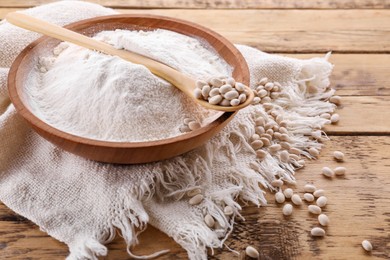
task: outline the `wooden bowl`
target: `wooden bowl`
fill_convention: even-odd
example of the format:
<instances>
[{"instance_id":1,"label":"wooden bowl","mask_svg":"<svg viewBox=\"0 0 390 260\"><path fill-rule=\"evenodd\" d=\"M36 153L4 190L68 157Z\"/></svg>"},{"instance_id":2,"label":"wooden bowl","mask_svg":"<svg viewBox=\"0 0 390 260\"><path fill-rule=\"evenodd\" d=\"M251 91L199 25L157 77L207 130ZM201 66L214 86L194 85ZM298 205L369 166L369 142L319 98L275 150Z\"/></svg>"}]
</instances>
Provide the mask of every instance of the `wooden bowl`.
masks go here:
<instances>
[{"instance_id":1,"label":"wooden bowl","mask_svg":"<svg viewBox=\"0 0 390 260\"><path fill-rule=\"evenodd\" d=\"M221 130L233 117L235 113L224 113L213 122L197 130L175 137L156 141L138 142L114 142L95 140L73 135L62 131L51 126L41 120L33 114L29 102L29 98L24 90L30 71L36 66L38 57L52 50L60 41L44 36L29 45L18 55L9 72L8 83L10 98L19 114L29 123L36 132L49 141L67 151L86 158L102 162L126 164L144 163L166 159L185 153L203 144ZM161 28L196 37L206 40L233 69L233 78L249 86L249 69L242 55L227 39L207 28L190 22L168 17L149 15L113 15L89 19L70 24L66 28L91 36L103 30L126 29L136 30Z\"/></svg>"}]
</instances>

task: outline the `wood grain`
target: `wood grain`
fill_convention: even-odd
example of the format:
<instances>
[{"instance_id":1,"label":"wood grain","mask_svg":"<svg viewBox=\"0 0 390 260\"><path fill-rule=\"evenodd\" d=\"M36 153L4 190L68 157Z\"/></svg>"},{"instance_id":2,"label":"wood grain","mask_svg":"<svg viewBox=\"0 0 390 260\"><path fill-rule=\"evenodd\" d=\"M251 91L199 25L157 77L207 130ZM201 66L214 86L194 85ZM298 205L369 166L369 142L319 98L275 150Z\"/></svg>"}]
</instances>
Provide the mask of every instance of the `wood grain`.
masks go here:
<instances>
[{"instance_id":1,"label":"wood grain","mask_svg":"<svg viewBox=\"0 0 390 260\"><path fill-rule=\"evenodd\" d=\"M118 9L123 13L142 14L146 13L150 14L163 15L184 19L203 25L221 34L234 43L246 44L270 52L299 53L323 53L329 51L337 53L390 53L390 24L387 19L390 15L390 10L281 10L212 10L166 9L134 10ZM4 17L5 13L15 9L1 9L0 18ZM226 17L234 17L230 22ZM312 22L317 20L325 22Z\"/></svg>"},{"instance_id":2,"label":"wood grain","mask_svg":"<svg viewBox=\"0 0 390 260\"><path fill-rule=\"evenodd\" d=\"M234 9L238 8L267 9L277 8L292 9L331 9L335 8L352 9L357 9L390 8L390 0L342 0L334 1L330 0L318 1L306 1L302 0L296 1L260 0L225 0L221 1L217 0L199 0L195 1L191 0L149 0L145 1L139 0L86 0L89 2L96 3L110 7L133 8L186 8L197 9L224 8L222 9L230 8ZM53 2L56 0L31 0L27 1L13 0L2 0L0 3L0 7L29 7L47 3Z\"/></svg>"},{"instance_id":3,"label":"wood grain","mask_svg":"<svg viewBox=\"0 0 390 260\"><path fill-rule=\"evenodd\" d=\"M241 251L250 243L261 251L261 259L325 259L361 259L390 259L390 195L390 180L388 174L390 170L390 136L349 136L345 137L335 136L327 143L318 161L309 162L305 168L297 172L298 185L294 189L302 195L304 185L309 182L326 191L329 202L323 211L329 216L331 223L327 230L327 236L322 239L314 239L309 236L310 229L318 224L315 216L309 214L306 209L306 203L300 207L295 207L293 215L289 218L284 218L281 213L281 206L274 203L272 194L266 194L270 205L266 207L258 208L251 206L245 208L243 212L246 222L238 221L234 230L226 244L233 249ZM28 221L18 216L0 203L0 246L2 259L63 259L68 253L65 245L49 237ZM158 259L186 259L186 252L165 235L153 228L149 228L140 238L140 245L132 250L137 254L148 254L168 247L172 252ZM101 259L129 260L123 241L117 237L108 247L110 251L107 257ZM333 168L340 165L347 167L347 173L345 177L330 179L323 177L320 173L321 167L326 166ZM211 259L238 259L225 248L217 251ZM359 244L365 239L370 240L375 248L371 255L365 253ZM340 150L345 153L346 159L344 163L338 163L333 160L331 155L334 150Z\"/></svg>"}]
</instances>

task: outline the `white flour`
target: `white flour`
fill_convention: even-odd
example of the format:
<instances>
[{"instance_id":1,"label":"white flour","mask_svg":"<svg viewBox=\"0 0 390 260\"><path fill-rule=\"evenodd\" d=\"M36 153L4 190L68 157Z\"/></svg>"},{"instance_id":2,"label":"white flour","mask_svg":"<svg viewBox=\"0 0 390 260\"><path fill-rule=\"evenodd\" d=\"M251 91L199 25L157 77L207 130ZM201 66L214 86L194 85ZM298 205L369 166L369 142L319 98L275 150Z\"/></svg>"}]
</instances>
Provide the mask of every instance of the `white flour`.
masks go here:
<instances>
[{"instance_id":1,"label":"white flour","mask_svg":"<svg viewBox=\"0 0 390 260\"><path fill-rule=\"evenodd\" d=\"M47 123L63 131L76 135L93 139L111 141L128 141L132 142L157 140L176 136L181 134L179 129L185 117L192 117L201 122L213 114L197 105L169 83L155 76L144 66L131 63L115 57L98 53L70 44L62 43L53 52L53 56L41 58L39 64L33 74L28 90L33 98L32 105L35 114ZM121 30L100 32L95 38L109 43L120 49L125 49L149 56L198 79L206 79L212 76L231 75L231 68L213 51L205 44L193 38L173 32L161 29L153 31L133 31Z\"/></svg>"}]
</instances>

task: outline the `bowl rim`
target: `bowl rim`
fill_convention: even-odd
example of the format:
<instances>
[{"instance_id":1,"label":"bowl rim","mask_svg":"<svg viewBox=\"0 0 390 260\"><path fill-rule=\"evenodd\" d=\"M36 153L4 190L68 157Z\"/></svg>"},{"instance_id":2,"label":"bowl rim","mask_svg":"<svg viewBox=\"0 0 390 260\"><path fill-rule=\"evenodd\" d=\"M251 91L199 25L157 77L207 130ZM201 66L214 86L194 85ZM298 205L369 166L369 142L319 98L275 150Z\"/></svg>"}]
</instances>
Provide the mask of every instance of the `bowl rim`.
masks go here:
<instances>
[{"instance_id":1,"label":"bowl rim","mask_svg":"<svg viewBox=\"0 0 390 260\"><path fill-rule=\"evenodd\" d=\"M233 112L219 112L222 114L219 117L210 123L196 130L179 135L163 139L148 141L127 142L119 141L109 141L93 139L72 134L56 128L42 120L33 113L25 103L21 97L23 94L22 88L17 88L17 84L20 76L18 69L31 50L40 44L55 40L48 36L42 36L25 47L20 53L11 65L8 76L8 89L10 98L18 113L34 127L42 130L51 135L74 142L90 146L117 148L142 148L166 145L190 139L203 134L217 127L227 120L229 120L239 111ZM153 19L172 22L189 26L198 29L223 43L225 47L229 49L235 54L235 58L239 60L240 66L244 67L242 73L247 74L243 76L243 83L249 85L250 78L248 66L243 56L233 44L220 34L204 26L188 21L176 18L166 16L146 14L115 14L85 19L65 25L64 27L68 29L75 30L81 33L83 29L90 28L82 26L90 22L104 23L106 20L115 19L124 19L128 18L139 19ZM203 38L195 34L191 36L195 36L201 38ZM141 26L135 25L137 27L141 28Z\"/></svg>"}]
</instances>

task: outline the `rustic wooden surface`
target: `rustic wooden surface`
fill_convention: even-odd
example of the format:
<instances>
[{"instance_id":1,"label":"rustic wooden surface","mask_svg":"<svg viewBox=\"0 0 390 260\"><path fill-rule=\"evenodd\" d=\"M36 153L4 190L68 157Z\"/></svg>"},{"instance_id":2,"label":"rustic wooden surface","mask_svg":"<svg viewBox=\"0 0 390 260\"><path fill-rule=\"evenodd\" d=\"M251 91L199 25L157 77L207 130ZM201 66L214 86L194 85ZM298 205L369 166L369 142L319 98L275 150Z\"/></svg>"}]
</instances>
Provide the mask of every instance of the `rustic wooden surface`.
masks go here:
<instances>
[{"instance_id":1,"label":"rustic wooden surface","mask_svg":"<svg viewBox=\"0 0 390 260\"><path fill-rule=\"evenodd\" d=\"M311 1L247 0L243 1L227 0L222 1L158 0L143 1L139 0L94 0L93 2L117 8L122 13L149 13L174 16L199 23L217 31L235 43L248 44L273 53L281 53L291 57L306 58L321 55L330 50L334 51L331 60L335 65L331 80L338 94L343 96L343 104L338 111L342 119L338 125L326 128L332 140L327 142L319 160L310 162L303 170L297 172L297 188L300 192L305 182L312 182L318 187L326 190L329 202L325 209L331 220L326 237L322 239L312 239L308 233L316 223L316 219L307 213L304 206L297 208L291 218L282 217L280 206L275 205L269 193L269 206L261 208L250 206L244 209L245 222L239 221L227 244L240 252L250 243L261 250L261 259L390 259L390 81L390 17L390 0L339 0ZM0 259L64 259L68 252L65 245L51 238L39 230L37 226L0 204ZM140 236L141 245L134 248L135 253L146 254L168 247L172 251L159 259L186 259L186 253L168 237L153 228L149 228ZM342 165L349 169L345 178L325 179L319 173L323 166L335 167L341 164L332 160L331 153L335 150L345 151L346 159ZM8 12L53 1L45 0L0 0L0 19ZM108 246L110 250L108 256L101 259L129 259L123 241L118 237ZM218 249L210 259L238 259L230 251ZM359 244L364 239L369 239L375 248L371 254L365 253Z\"/></svg>"}]
</instances>

